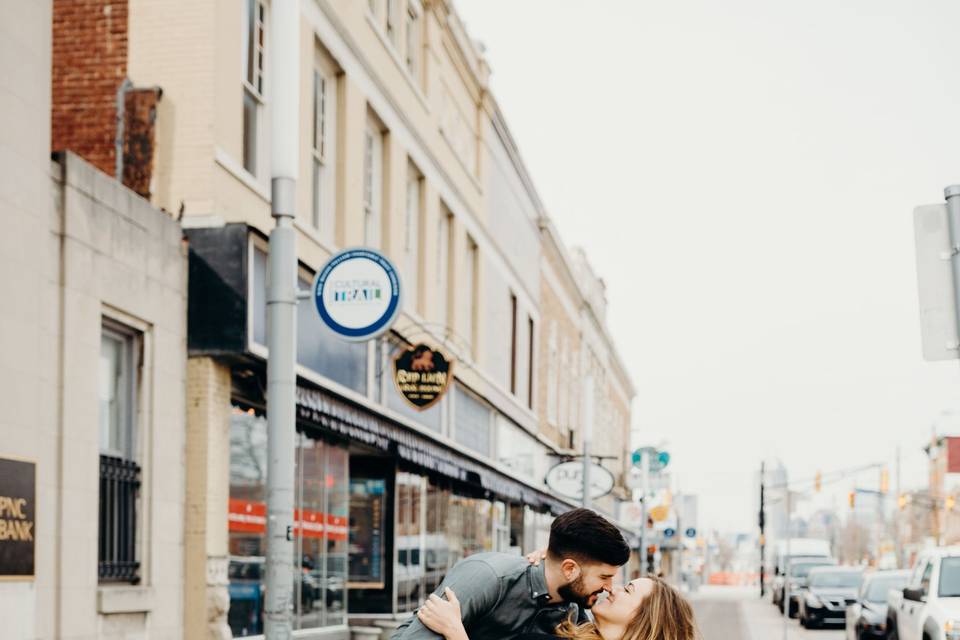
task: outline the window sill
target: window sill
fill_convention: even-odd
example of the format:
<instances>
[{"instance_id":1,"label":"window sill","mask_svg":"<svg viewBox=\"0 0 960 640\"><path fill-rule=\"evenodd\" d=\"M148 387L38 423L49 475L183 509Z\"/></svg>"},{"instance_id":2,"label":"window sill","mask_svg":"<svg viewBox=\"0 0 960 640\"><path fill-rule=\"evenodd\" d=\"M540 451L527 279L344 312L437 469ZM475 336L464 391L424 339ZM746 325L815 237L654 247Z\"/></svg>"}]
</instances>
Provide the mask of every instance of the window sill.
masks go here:
<instances>
[{"instance_id":1,"label":"window sill","mask_svg":"<svg viewBox=\"0 0 960 640\"><path fill-rule=\"evenodd\" d=\"M263 185L228 153L220 147L218 145L215 150L215 159L216 163L256 194L267 204L271 204L271 195L268 188Z\"/></svg>"},{"instance_id":2,"label":"window sill","mask_svg":"<svg viewBox=\"0 0 960 640\"><path fill-rule=\"evenodd\" d=\"M431 111L427 98L404 62L400 57L396 47L385 34L378 24L376 20L368 11L365 16L368 23L376 34L406 81L421 104L427 113Z\"/></svg>"},{"instance_id":3,"label":"window sill","mask_svg":"<svg viewBox=\"0 0 960 640\"><path fill-rule=\"evenodd\" d=\"M153 591L151 587L127 585L117 586L99 586L97 592L97 607L98 613L105 614L130 613L139 613L150 612L153 608Z\"/></svg>"}]
</instances>

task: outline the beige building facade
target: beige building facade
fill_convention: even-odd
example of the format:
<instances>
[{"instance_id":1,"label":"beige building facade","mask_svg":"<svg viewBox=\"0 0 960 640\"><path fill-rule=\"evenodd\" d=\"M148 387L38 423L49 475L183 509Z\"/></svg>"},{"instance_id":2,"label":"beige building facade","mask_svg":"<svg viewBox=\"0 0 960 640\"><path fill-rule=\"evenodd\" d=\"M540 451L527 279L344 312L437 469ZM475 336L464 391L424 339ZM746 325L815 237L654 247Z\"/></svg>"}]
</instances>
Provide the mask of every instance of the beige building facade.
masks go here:
<instances>
[{"instance_id":1,"label":"beige building facade","mask_svg":"<svg viewBox=\"0 0 960 640\"><path fill-rule=\"evenodd\" d=\"M551 518L577 504L544 486L549 467L580 452L583 444L583 381L588 374L595 380L594 452L615 478L615 491L593 505L616 520L623 500L633 387L606 328L603 286L581 253L567 251L551 223L488 84L490 70L448 0L302 0L300 22L300 139L296 226L300 287L305 290L330 256L359 245L379 250L397 266L403 286L403 310L390 332L366 343L343 342L325 328L309 300L298 308L296 476L294 627L302 638L346 638L351 626L381 625L385 633L420 604L459 558L481 551L525 552L545 545ZM154 446L179 455L164 499L177 492L179 513L165 521L177 549L144 567L143 580L116 587L134 601L124 623L147 637L167 637L157 615L186 639L261 635L265 552L266 346L265 294L270 217L271 2L264 0L103 0L97 19L122 21L124 53L101 42L117 58L109 73L163 97L156 103L147 193L167 228L182 229L190 255L183 274L187 305L161 300L164 327L179 313L186 353L168 347L157 359L184 358L176 375L163 379L182 394L162 410L177 434ZM440 402L418 411L402 398L392 377L394 358L421 342L452 361L452 382ZM76 610L94 621L96 608L78 601ZM161 326L149 309L129 313ZM165 588L174 576L180 585L175 597ZM619 523L633 543L633 526ZM91 9L67 0L58 6ZM112 278L129 277L120 265Z\"/></svg>"}]
</instances>

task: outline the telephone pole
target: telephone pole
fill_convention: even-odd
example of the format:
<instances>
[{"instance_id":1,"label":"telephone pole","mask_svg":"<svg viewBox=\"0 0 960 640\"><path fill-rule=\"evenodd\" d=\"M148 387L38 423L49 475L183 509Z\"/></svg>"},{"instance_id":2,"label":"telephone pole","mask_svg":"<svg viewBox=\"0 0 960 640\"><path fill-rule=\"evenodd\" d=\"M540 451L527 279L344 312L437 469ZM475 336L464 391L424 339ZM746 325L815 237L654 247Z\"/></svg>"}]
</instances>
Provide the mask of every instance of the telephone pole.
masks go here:
<instances>
[{"instance_id":1,"label":"telephone pole","mask_svg":"<svg viewBox=\"0 0 960 640\"><path fill-rule=\"evenodd\" d=\"M765 595L765 462L762 460L760 470L760 493L758 521L760 534L759 537L760 561L759 571L760 593L762 599Z\"/></svg>"}]
</instances>

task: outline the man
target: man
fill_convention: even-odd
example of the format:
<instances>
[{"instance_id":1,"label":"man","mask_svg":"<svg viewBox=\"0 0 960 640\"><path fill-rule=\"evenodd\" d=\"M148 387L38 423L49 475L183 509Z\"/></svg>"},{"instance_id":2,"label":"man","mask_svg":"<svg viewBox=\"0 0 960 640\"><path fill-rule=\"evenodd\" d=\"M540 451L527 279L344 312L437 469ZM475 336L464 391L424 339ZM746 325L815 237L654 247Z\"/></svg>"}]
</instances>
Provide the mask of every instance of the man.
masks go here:
<instances>
[{"instance_id":1,"label":"man","mask_svg":"<svg viewBox=\"0 0 960 640\"><path fill-rule=\"evenodd\" d=\"M593 607L601 592L612 590L612 580L618 569L629 560L630 550L619 530L601 516L587 509L575 509L556 518L551 527L547 553L543 563L533 566L523 557L499 553L481 553L463 559L450 569L436 593L441 595L448 586L455 592L460 602L464 626L471 640L509 640L528 632L552 633L559 623L571 617L580 622L586 621L585 609ZM440 637L425 627L414 615L397 628L390 640L436 640Z\"/></svg>"}]
</instances>

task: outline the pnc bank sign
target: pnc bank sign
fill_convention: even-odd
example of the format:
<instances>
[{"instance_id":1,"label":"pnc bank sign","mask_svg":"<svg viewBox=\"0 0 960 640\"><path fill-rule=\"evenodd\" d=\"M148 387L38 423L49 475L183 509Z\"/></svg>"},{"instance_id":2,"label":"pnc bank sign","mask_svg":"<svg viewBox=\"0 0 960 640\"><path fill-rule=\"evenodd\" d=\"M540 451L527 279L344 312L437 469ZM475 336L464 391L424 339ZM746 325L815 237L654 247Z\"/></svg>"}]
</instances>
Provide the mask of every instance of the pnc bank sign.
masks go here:
<instances>
[{"instance_id":1,"label":"pnc bank sign","mask_svg":"<svg viewBox=\"0 0 960 640\"><path fill-rule=\"evenodd\" d=\"M36 475L34 462L0 457L0 579L13 580L17 579L32 580L35 574L36 504Z\"/></svg>"}]
</instances>

